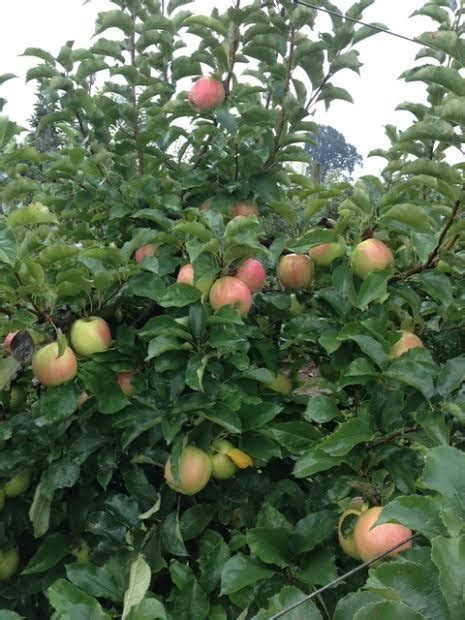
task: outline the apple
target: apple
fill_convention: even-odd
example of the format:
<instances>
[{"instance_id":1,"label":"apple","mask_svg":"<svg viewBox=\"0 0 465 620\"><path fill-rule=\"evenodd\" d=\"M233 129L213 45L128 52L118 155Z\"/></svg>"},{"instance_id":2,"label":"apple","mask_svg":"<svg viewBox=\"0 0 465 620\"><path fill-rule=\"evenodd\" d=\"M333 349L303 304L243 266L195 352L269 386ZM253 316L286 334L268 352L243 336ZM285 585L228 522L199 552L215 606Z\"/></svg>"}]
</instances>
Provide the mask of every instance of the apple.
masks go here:
<instances>
[{"instance_id":1,"label":"apple","mask_svg":"<svg viewBox=\"0 0 465 620\"><path fill-rule=\"evenodd\" d=\"M13 332L9 332L6 336L3 342L3 347L8 351L10 351L10 346L11 342L15 336L18 332L19 331L15 331Z\"/></svg>"},{"instance_id":2,"label":"apple","mask_svg":"<svg viewBox=\"0 0 465 620\"><path fill-rule=\"evenodd\" d=\"M134 254L134 258L137 263L141 263L145 256L149 256L147 257L154 256L159 246L153 243L151 244L147 244L139 248Z\"/></svg>"},{"instance_id":3,"label":"apple","mask_svg":"<svg viewBox=\"0 0 465 620\"><path fill-rule=\"evenodd\" d=\"M327 267L337 258L344 256L344 247L340 243L334 242L328 242L313 247L308 250L308 254L316 266Z\"/></svg>"},{"instance_id":4,"label":"apple","mask_svg":"<svg viewBox=\"0 0 465 620\"><path fill-rule=\"evenodd\" d=\"M27 395L25 390L21 386L15 385L11 387L9 405L10 410L14 411L19 409L23 407L26 401Z\"/></svg>"},{"instance_id":5,"label":"apple","mask_svg":"<svg viewBox=\"0 0 465 620\"><path fill-rule=\"evenodd\" d=\"M121 371L116 374L116 379L124 395L128 397L128 398L132 397L135 393L135 388L132 382L132 380L135 375L135 371Z\"/></svg>"},{"instance_id":6,"label":"apple","mask_svg":"<svg viewBox=\"0 0 465 620\"><path fill-rule=\"evenodd\" d=\"M179 271L177 276L176 283L184 283L189 285L194 286L194 272L193 265L190 263L182 266Z\"/></svg>"},{"instance_id":7,"label":"apple","mask_svg":"<svg viewBox=\"0 0 465 620\"><path fill-rule=\"evenodd\" d=\"M225 276L215 281L210 291L209 298L210 303L215 311L224 305L233 304L237 306L242 317L248 314L252 304L251 294L249 289L245 283L237 277L229 276Z\"/></svg>"},{"instance_id":8,"label":"apple","mask_svg":"<svg viewBox=\"0 0 465 620\"><path fill-rule=\"evenodd\" d=\"M313 281L314 277L314 267L312 261L309 256L301 254L289 254L282 257L279 262L277 270L278 277L282 285L287 289L299 289L308 288Z\"/></svg>"},{"instance_id":9,"label":"apple","mask_svg":"<svg viewBox=\"0 0 465 620\"><path fill-rule=\"evenodd\" d=\"M353 251L350 260L351 268L354 274L363 279L370 273L377 270L384 270L390 268L394 265L394 258L390 248L378 239L370 238L358 244Z\"/></svg>"},{"instance_id":10,"label":"apple","mask_svg":"<svg viewBox=\"0 0 465 620\"><path fill-rule=\"evenodd\" d=\"M241 201L236 204L230 209L229 214L231 218L239 216L258 216L258 208L255 202L249 202Z\"/></svg>"},{"instance_id":11,"label":"apple","mask_svg":"<svg viewBox=\"0 0 465 620\"><path fill-rule=\"evenodd\" d=\"M368 561L385 552L386 550L412 535L411 530L401 525L393 523L388 523L372 527L379 517L382 511L382 507L377 506L369 509L361 513L355 525L353 532L353 538L356 549L362 561ZM389 556L392 557L412 546L411 540L390 553Z\"/></svg>"},{"instance_id":12,"label":"apple","mask_svg":"<svg viewBox=\"0 0 465 620\"><path fill-rule=\"evenodd\" d=\"M270 389L281 394L286 395L290 394L292 390L292 384L288 377L282 373L277 373L274 377L272 381L269 385Z\"/></svg>"},{"instance_id":13,"label":"apple","mask_svg":"<svg viewBox=\"0 0 465 620\"><path fill-rule=\"evenodd\" d=\"M5 551L0 551L0 581L4 581L10 578L17 571L19 564L19 555L17 549L13 548Z\"/></svg>"},{"instance_id":14,"label":"apple","mask_svg":"<svg viewBox=\"0 0 465 620\"><path fill-rule=\"evenodd\" d=\"M202 77L194 83L189 93L189 101L193 107L200 112L209 112L224 102L225 98L225 90L223 84L219 81L210 77Z\"/></svg>"},{"instance_id":15,"label":"apple","mask_svg":"<svg viewBox=\"0 0 465 620\"><path fill-rule=\"evenodd\" d=\"M58 356L59 350L58 343L54 342L42 347L33 354L32 361L32 370L34 375L43 386L57 386L71 380L76 376L77 370L77 361L73 351L68 345L65 350L62 356Z\"/></svg>"},{"instance_id":16,"label":"apple","mask_svg":"<svg viewBox=\"0 0 465 620\"><path fill-rule=\"evenodd\" d=\"M348 555L354 559L359 560L361 559L355 544L353 530L345 537L342 531L343 523L348 515L353 515L359 517L362 511L348 508L350 509L345 510L340 517L338 525L338 538L341 549Z\"/></svg>"},{"instance_id":17,"label":"apple","mask_svg":"<svg viewBox=\"0 0 465 620\"><path fill-rule=\"evenodd\" d=\"M424 348L424 345L421 339L413 333L408 331L402 331L399 339L393 346L390 351L389 355L391 359L395 359L399 357L404 353L409 350L413 348Z\"/></svg>"},{"instance_id":18,"label":"apple","mask_svg":"<svg viewBox=\"0 0 465 620\"><path fill-rule=\"evenodd\" d=\"M235 276L244 282L248 286L249 290L253 293L263 288L265 280L266 273L262 264L258 259L248 258L242 262L236 272Z\"/></svg>"},{"instance_id":19,"label":"apple","mask_svg":"<svg viewBox=\"0 0 465 620\"><path fill-rule=\"evenodd\" d=\"M185 495L194 495L205 487L211 477L212 467L211 461L209 455L202 450L194 446L186 446L182 452L179 461L179 482L174 479L171 468L170 457L166 462L164 472L165 479L168 485L174 490Z\"/></svg>"},{"instance_id":20,"label":"apple","mask_svg":"<svg viewBox=\"0 0 465 620\"><path fill-rule=\"evenodd\" d=\"M83 356L88 357L96 353L103 352L109 348L112 339L110 329L106 321L98 317L91 316L86 318L75 321L71 328L70 335L71 344L76 353Z\"/></svg>"},{"instance_id":21,"label":"apple","mask_svg":"<svg viewBox=\"0 0 465 620\"><path fill-rule=\"evenodd\" d=\"M24 470L14 476L9 480L5 484L3 488L6 497L16 497L22 495L28 488L30 484L31 480L31 472L28 470Z\"/></svg>"}]
</instances>

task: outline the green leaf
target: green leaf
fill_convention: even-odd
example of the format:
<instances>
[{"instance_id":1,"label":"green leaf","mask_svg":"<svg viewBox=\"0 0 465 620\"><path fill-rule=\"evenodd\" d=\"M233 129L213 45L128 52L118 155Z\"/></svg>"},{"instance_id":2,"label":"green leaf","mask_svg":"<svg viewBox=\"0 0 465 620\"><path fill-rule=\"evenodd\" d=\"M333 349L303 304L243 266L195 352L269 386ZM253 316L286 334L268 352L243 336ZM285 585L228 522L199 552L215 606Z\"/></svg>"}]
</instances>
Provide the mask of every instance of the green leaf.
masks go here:
<instances>
[{"instance_id":1,"label":"green leaf","mask_svg":"<svg viewBox=\"0 0 465 620\"><path fill-rule=\"evenodd\" d=\"M4 74L0 74L0 85L1 85L7 81L17 77L15 74L10 73L6 73Z\"/></svg>"},{"instance_id":2,"label":"green leaf","mask_svg":"<svg viewBox=\"0 0 465 620\"><path fill-rule=\"evenodd\" d=\"M220 534L213 530L207 530L200 539L199 556L200 582L201 585L207 593L212 592L220 582L224 565L230 559L230 551L228 546Z\"/></svg>"},{"instance_id":3,"label":"green leaf","mask_svg":"<svg viewBox=\"0 0 465 620\"><path fill-rule=\"evenodd\" d=\"M459 357L448 360L441 370L438 377L437 386L438 391L441 396L445 396L451 394L461 386L465 379L465 357Z\"/></svg>"},{"instance_id":4,"label":"green leaf","mask_svg":"<svg viewBox=\"0 0 465 620\"><path fill-rule=\"evenodd\" d=\"M297 522L294 533L292 536L292 546L295 554L297 554L313 550L318 545L328 538L332 537L337 528L338 515L336 511L323 510L318 512L312 513Z\"/></svg>"},{"instance_id":5,"label":"green leaf","mask_svg":"<svg viewBox=\"0 0 465 620\"><path fill-rule=\"evenodd\" d=\"M297 478L303 478L312 476L317 473L330 469L340 464L340 459L337 457L331 456L320 450L316 449L310 451L304 456L296 461L292 473Z\"/></svg>"},{"instance_id":6,"label":"green leaf","mask_svg":"<svg viewBox=\"0 0 465 620\"><path fill-rule=\"evenodd\" d=\"M381 514L376 523L379 524L393 522L399 523L405 527L419 532L429 538L440 535L446 535L447 531L440 515L441 506L439 501L432 497L416 495L398 497L385 506Z\"/></svg>"},{"instance_id":7,"label":"green leaf","mask_svg":"<svg viewBox=\"0 0 465 620\"><path fill-rule=\"evenodd\" d=\"M259 581L272 577L275 572L267 568L257 561L242 554L237 554L230 558L225 564L222 571L221 580L221 595L228 595L239 591L247 586L254 585Z\"/></svg>"},{"instance_id":8,"label":"green leaf","mask_svg":"<svg viewBox=\"0 0 465 620\"><path fill-rule=\"evenodd\" d=\"M387 271L375 271L368 274L368 275L364 280L358 292L356 304L358 308L362 309L368 306L371 302L375 301L382 302L387 298L387 284L390 277L391 273Z\"/></svg>"},{"instance_id":9,"label":"green leaf","mask_svg":"<svg viewBox=\"0 0 465 620\"><path fill-rule=\"evenodd\" d=\"M0 230L0 262L8 265L13 266L15 262L17 254L17 248L15 236L13 232L9 229L3 226Z\"/></svg>"},{"instance_id":10,"label":"green leaf","mask_svg":"<svg viewBox=\"0 0 465 620\"><path fill-rule=\"evenodd\" d=\"M432 233L435 229L435 224L428 216L424 208L413 204L398 204L385 211L379 219L380 223L390 229L400 233L410 234L413 230L424 233Z\"/></svg>"},{"instance_id":11,"label":"green leaf","mask_svg":"<svg viewBox=\"0 0 465 620\"><path fill-rule=\"evenodd\" d=\"M415 281L433 298L447 307L451 304L453 296L452 285L450 279L445 274L437 273L430 271L426 271L415 276Z\"/></svg>"},{"instance_id":12,"label":"green leaf","mask_svg":"<svg viewBox=\"0 0 465 620\"><path fill-rule=\"evenodd\" d=\"M151 571L149 566L143 556L139 555L135 561L131 564L128 588L127 589L124 595L124 603L122 615L122 620L126 619L131 609L141 603L150 585L151 577Z\"/></svg>"},{"instance_id":13,"label":"green leaf","mask_svg":"<svg viewBox=\"0 0 465 620\"><path fill-rule=\"evenodd\" d=\"M125 35L129 36L134 30L135 26L130 16L122 11L118 10L112 10L110 11L102 12L98 13L96 24L96 30L95 34L100 34L109 28L117 28L123 31Z\"/></svg>"},{"instance_id":14,"label":"green leaf","mask_svg":"<svg viewBox=\"0 0 465 620\"><path fill-rule=\"evenodd\" d=\"M28 47L20 56L30 56L39 58L45 62L54 65L55 61L54 57L48 52L40 48L32 47Z\"/></svg>"},{"instance_id":15,"label":"green leaf","mask_svg":"<svg viewBox=\"0 0 465 620\"><path fill-rule=\"evenodd\" d=\"M359 413L359 415L341 424L334 432L329 435L318 445L318 449L334 457L339 457L344 456L350 452L356 445L369 441L371 437L369 416L364 413Z\"/></svg>"},{"instance_id":16,"label":"green leaf","mask_svg":"<svg viewBox=\"0 0 465 620\"><path fill-rule=\"evenodd\" d=\"M309 399L304 416L307 420L319 423L325 423L330 421L339 416L340 413L335 400L333 397L318 394Z\"/></svg>"},{"instance_id":17,"label":"green leaf","mask_svg":"<svg viewBox=\"0 0 465 620\"><path fill-rule=\"evenodd\" d=\"M297 603L305 598L305 593L292 586L286 586L277 594L268 600L268 606L266 610L260 610L251 620L268 620L273 617L278 613ZM318 609L312 601L308 601L300 605L294 610L287 613L283 616L287 620L301 620L305 617L305 620L322 620L322 615Z\"/></svg>"},{"instance_id":18,"label":"green leaf","mask_svg":"<svg viewBox=\"0 0 465 620\"><path fill-rule=\"evenodd\" d=\"M465 454L454 447L448 446L441 446L430 449L426 454L424 471L420 481L423 487L433 490L447 498L451 505L455 507L457 516L458 514L463 520L465 517L465 479L462 473L465 469Z\"/></svg>"},{"instance_id":19,"label":"green leaf","mask_svg":"<svg viewBox=\"0 0 465 620\"><path fill-rule=\"evenodd\" d=\"M57 565L64 557L70 553L70 543L67 537L57 532L50 535L44 540L30 560L25 568L22 572L23 575L42 573Z\"/></svg>"},{"instance_id":20,"label":"green leaf","mask_svg":"<svg viewBox=\"0 0 465 620\"><path fill-rule=\"evenodd\" d=\"M385 377L392 379L413 387L422 393L425 398L429 400L433 396L434 392L433 376L436 368L427 352L419 349L408 351L392 363L387 370L383 373Z\"/></svg>"},{"instance_id":21,"label":"green leaf","mask_svg":"<svg viewBox=\"0 0 465 620\"><path fill-rule=\"evenodd\" d=\"M132 608L127 616L126 620L167 620L166 610L161 602L154 598L146 598L140 603Z\"/></svg>"},{"instance_id":22,"label":"green leaf","mask_svg":"<svg viewBox=\"0 0 465 620\"><path fill-rule=\"evenodd\" d=\"M409 607L400 602L387 601L385 602L371 603L358 610L353 617L353 620L372 620L376 617L376 620L422 620L426 617L416 612Z\"/></svg>"},{"instance_id":23,"label":"green leaf","mask_svg":"<svg viewBox=\"0 0 465 620\"><path fill-rule=\"evenodd\" d=\"M0 148L5 148L14 137L19 134L24 130L13 122L4 117L0 117Z\"/></svg>"},{"instance_id":24,"label":"green leaf","mask_svg":"<svg viewBox=\"0 0 465 620\"><path fill-rule=\"evenodd\" d=\"M353 619L358 612L368 608L370 605L380 603L385 604L382 597L374 592L359 590L359 591L350 593L338 601L336 608L334 612L333 620L346 620ZM391 618L398 618L394 614Z\"/></svg>"},{"instance_id":25,"label":"green leaf","mask_svg":"<svg viewBox=\"0 0 465 620\"><path fill-rule=\"evenodd\" d=\"M110 560L102 566L96 566L90 562L84 563L75 563L66 565L66 573L69 580L76 586L95 597L107 599L115 603L121 603L123 600L127 576L127 570L120 560L115 558Z\"/></svg>"},{"instance_id":26,"label":"green leaf","mask_svg":"<svg viewBox=\"0 0 465 620\"><path fill-rule=\"evenodd\" d=\"M227 32L225 25L222 20L212 17L200 15L192 15L184 20L184 25L188 26L193 25L199 25L215 32L222 36L226 36Z\"/></svg>"},{"instance_id":27,"label":"green leaf","mask_svg":"<svg viewBox=\"0 0 465 620\"><path fill-rule=\"evenodd\" d=\"M69 383L60 386L49 388L40 400L40 411L42 418L38 423L47 424L53 424L64 420L72 415L78 409L79 391L74 384Z\"/></svg>"},{"instance_id":28,"label":"green leaf","mask_svg":"<svg viewBox=\"0 0 465 620\"><path fill-rule=\"evenodd\" d=\"M54 213L50 212L47 206L37 203L33 203L25 207L18 208L11 212L7 219L7 223L10 228L14 228L24 226L44 224L57 224L58 221Z\"/></svg>"},{"instance_id":29,"label":"green leaf","mask_svg":"<svg viewBox=\"0 0 465 620\"><path fill-rule=\"evenodd\" d=\"M465 536L463 535L457 538L452 538L438 537L433 539L431 556L439 571L439 581L442 593L447 603L451 620L459 620L463 617L464 603L465 563Z\"/></svg>"},{"instance_id":30,"label":"green leaf","mask_svg":"<svg viewBox=\"0 0 465 620\"><path fill-rule=\"evenodd\" d=\"M434 177L440 180L443 180L452 185L457 184L461 182L461 176L459 172L451 166L443 162L432 161L427 159L417 159L403 165L401 172L405 175L411 174L414 175L420 175L422 174Z\"/></svg>"},{"instance_id":31,"label":"green leaf","mask_svg":"<svg viewBox=\"0 0 465 620\"><path fill-rule=\"evenodd\" d=\"M182 537L186 542L200 536L207 526L213 517L214 513L214 509L212 505L208 504L198 504L187 509L182 515L179 521L179 526Z\"/></svg>"},{"instance_id":32,"label":"green leaf","mask_svg":"<svg viewBox=\"0 0 465 620\"><path fill-rule=\"evenodd\" d=\"M36 488L33 500L29 512L29 517L33 526L34 537L38 538L44 535L48 530L49 526L52 500L48 494L46 494L41 484L39 483Z\"/></svg>"},{"instance_id":33,"label":"green leaf","mask_svg":"<svg viewBox=\"0 0 465 620\"><path fill-rule=\"evenodd\" d=\"M97 600L75 586L63 579L58 579L47 590L48 597L50 604L60 616L72 618L86 618L86 620L110 620L110 616L104 612Z\"/></svg>"},{"instance_id":34,"label":"green leaf","mask_svg":"<svg viewBox=\"0 0 465 620\"><path fill-rule=\"evenodd\" d=\"M164 307L184 307L196 303L201 298L201 292L195 287L189 285L189 284L177 283L168 287L163 295L159 300L160 305Z\"/></svg>"},{"instance_id":35,"label":"green leaf","mask_svg":"<svg viewBox=\"0 0 465 620\"><path fill-rule=\"evenodd\" d=\"M351 51L337 55L335 60L330 64L330 70L333 75L337 72L344 69L348 69L355 72L359 74L362 64L359 59L359 52L356 50L351 50Z\"/></svg>"},{"instance_id":36,"label":"green leaf","mask_svg":"<svg viewBox=\"0 0 465 620\"><path fill-rule=\"evenodd\" d=\"M270 564L275 564L281 568L285 568L291 560L292 555L289 543L289 530L277 527L272 528L261 528L249 529L247 532L247 543L252 553L265 563Z\"/></svg>"}]
</instances>

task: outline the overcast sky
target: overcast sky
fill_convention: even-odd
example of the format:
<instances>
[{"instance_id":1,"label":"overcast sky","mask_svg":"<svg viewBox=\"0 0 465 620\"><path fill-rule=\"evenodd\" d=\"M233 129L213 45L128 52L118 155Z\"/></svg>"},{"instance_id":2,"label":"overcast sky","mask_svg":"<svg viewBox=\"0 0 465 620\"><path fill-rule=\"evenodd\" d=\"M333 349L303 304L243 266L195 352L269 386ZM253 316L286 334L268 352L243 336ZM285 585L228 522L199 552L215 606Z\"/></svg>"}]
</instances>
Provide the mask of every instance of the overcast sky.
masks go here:
<instances>
[{"instance_id":1,"label":"overcast sky","mask_svg":"<svg viewBox=\"0 0 465 620\"><path fill-rule=\"evenodd\" d=\"M354 99L354 104L335 102L327 113L323 108L317 111L317 122L332 125L344 134L349 142L353 143L365 158L370 150L387 146L388 142L384 135L384 126L389 122L405 128L410 122L412 117L406 112L395 112L396 105L405 100L424 100L424 90L419 84L407 84L397 79L401 73L412 66L419 46L384 34L379 34L361 43L358 47L363 65L360 77L349 71L340 72L334 84L348 88ZM92 36L97 12L115 7L107 0L94 0L84 5L82 0L1 0L0 43L0 74L11 72L23 78L29 67L39 63L38 59L19 56L28 47L41 47L55 54L66 40L75 40L75 47L87 47ZM410 15L424 4L424 0L378 0L365 13L364 20L383 22L392 30L413 37L426 30L431 30L433 22L426 18L420 17L409 19ZM13 120L24 124L32 111L35 83L26 84L20 80L12 80L0 87L0 95L6 98L9 102L4 111ZM215 6L223 10L231 4L232 0L197 0L189 6L194 12L207 13ZM365 159L363 173L378 173L385 161L378 158ZM346 10L356 0L332 0L342 10Z\"/></svg>"}]
</instances>

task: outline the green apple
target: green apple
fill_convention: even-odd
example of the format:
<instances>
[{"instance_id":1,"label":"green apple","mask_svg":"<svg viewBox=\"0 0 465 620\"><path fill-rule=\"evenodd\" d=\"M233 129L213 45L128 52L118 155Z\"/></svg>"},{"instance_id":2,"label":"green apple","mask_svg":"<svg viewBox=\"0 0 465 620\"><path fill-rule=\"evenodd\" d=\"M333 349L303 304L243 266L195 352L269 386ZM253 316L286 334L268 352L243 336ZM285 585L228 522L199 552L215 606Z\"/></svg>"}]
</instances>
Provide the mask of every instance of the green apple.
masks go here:
<instances>
[{"instance_id":1,"label":"green apple","mask_svg":"<svg viewBox=\"0 0 465 620\"><path fill-rule=\"evenodd\" d=\"M109 347L112 339L110 329L106 321L98 317L93 316L77 320L72 326L70 333L71 344L75 352L85 357L89 357L93 354L106 351Z\"/></svg>"},{"instance_id":2,"label":"green apple","mask_svg":"<svg viewBox=\"0 0 465 620\"><path fill-rule=\"evenodd\" d=\"M27 396L25 390L21 387L16 385L11 388L10 395L9 408L13 411L21 409L25 405Z\"/></svg>"},{"instance_id":3,"label":"green apple","mask_svg":"<svg viewBox=\"0 0 465 620\"><path fill-rule=\"evenodd\" d=\"M8 579L17 571L19 564L19 555L17 549L13 548L5 551L0 551L0 582Z\"/></svg>"},{"instance_id":4,"label":"green apple","mask_svg":"<svg viewBox=\"0 0 465 620\"><path fill-rule=\"evenodd\" d=\"M22 495L28 488L30 484L31 480L31 472L28 470L24 470L14 476L10 480L5 483L4 488L4 492L7 497L16 497Z\"/></svg>"}]
</instances>

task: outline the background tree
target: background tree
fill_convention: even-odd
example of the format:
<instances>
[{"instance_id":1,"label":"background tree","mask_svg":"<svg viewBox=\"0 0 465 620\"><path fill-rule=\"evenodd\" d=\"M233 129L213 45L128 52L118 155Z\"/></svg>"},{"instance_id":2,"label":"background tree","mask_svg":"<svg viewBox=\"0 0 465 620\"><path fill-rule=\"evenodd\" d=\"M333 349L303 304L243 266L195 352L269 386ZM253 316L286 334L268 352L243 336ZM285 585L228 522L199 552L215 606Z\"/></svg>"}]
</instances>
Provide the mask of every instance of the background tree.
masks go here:
<instances>
[{"instance_id":1,"label":"background tree","mask_svg":"<svg viewBox=\"0 0 465 620\"><path fill-rule=\"evenodd\" d=\"M331 126L325 125L321 125L313 138L315 144L306 143L305 148L313 163L319 165L321 181L326 181L329 173L333 173L334 180L341 178L350 179L356 166L363 164L363 159L357 151L356 147L346 141L344 135Z\"/></svg>"}]
</instances>

